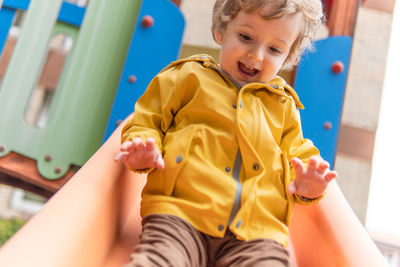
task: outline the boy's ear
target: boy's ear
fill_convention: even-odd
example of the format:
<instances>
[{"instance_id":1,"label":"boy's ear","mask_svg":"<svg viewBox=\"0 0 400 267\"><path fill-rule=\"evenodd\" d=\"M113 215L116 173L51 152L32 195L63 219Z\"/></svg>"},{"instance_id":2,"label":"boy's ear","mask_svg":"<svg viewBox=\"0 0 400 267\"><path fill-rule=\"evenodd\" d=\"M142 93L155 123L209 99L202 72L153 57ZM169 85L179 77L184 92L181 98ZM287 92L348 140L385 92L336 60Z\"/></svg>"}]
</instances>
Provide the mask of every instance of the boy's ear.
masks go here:
<instances>
[{"instance_id":1,"label":"boy's ear","mask_svg":"<svg viewBox=\"0 0 400 267\"><path fill-rule=\"evenodd\" d=\"M222 44L222 34L215 29L214 28L213 34L214 32L214 38L216 42L220 45Z\"/></svg>"}]
</instances>

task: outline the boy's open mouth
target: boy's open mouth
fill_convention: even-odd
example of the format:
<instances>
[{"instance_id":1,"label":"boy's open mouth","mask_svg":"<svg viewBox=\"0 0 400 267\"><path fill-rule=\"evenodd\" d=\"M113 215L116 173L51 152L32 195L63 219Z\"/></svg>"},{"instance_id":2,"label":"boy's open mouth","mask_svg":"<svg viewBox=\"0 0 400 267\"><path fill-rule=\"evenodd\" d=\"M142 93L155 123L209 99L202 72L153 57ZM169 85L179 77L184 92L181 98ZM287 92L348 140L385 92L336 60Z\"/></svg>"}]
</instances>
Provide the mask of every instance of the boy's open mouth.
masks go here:
<instances>
[{"instance_id":1,"label":"boy's open mouth","mask_svg":"<svg viewBox=\"0 0 400 267\"><path fill-rule=\"evenodd\" d=\"M249 77L253 77L260 71L256 69L249 65L239 62L238 65L239 70L245 75Z\"/></svg>"}]
</instances>

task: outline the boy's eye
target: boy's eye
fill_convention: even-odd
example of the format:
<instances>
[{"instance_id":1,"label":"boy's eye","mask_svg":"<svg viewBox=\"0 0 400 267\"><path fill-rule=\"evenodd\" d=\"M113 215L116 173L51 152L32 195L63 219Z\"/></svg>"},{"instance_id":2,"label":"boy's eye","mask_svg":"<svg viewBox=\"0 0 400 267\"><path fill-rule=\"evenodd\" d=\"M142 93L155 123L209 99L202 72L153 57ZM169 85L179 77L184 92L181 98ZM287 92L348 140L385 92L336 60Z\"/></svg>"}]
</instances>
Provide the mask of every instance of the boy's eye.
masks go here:
<instances>
[{"instance_id":1,"label":"boy's eye","mask_svg":"<svg viewBox=\"0 0 400 267\"><path fill-rule=\"evenodd\" d=\"M244 33L240 33L239 35L242 40L247 41L252 41L252 38L248 35Z\"/></svg>"},{"instance_id":2,"label":"boy's eye","mask_svg":"<svg viewBox=\"0 0 400 267\"><path fill-rule=\"evenodd\" d=\"M274 47L269 47L269 49L272 53L276 54L280 54L281 52L282 51L278 48Z\"/></svg>"}]
</instances>

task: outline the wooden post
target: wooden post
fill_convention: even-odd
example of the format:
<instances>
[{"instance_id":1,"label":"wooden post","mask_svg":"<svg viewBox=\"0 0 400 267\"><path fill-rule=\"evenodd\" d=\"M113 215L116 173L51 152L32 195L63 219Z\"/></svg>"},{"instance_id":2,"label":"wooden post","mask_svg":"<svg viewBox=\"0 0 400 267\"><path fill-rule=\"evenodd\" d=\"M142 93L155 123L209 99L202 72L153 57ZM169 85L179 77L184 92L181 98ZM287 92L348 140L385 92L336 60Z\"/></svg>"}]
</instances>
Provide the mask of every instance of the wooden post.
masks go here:
<instances>
[{"instance_id":1,"label":"wooden post","mask_svg":"<svg viewBox=\"0 0 400 267\"><path fill-rule=\"evenodd\" d=\"M49 197L53 194L71 178L77 169L70 169L64 177L56 180L48 180L43 178L39 173L36 166L36 161L14 152L12 152L7 155L0 158L0 184L4 184L20 188L45 197Z\"/></svg>"},{"instance_id":2,"label":"wooden post","mask_svg":"<svg viewBox=\"0 0 400 267\"><path fill-rule=\"evenodd\" d=\"M357 14L358 9L361 3L361 0L333 0L332 2L330 11L328 15L327 24L331 36L345 35L349 36L353 36L354 32L354 28L356 20Z\"/></svg>"},{"instance_id":3,"label":"wooden post","mask_svg":"<svg viewBox=\"0 0 400 267\"><path fill-rule=\"evenodd\" d=\"M179 7L181 3L181 0L170 0L177 5Z\"/></svg>"}]
</instances>

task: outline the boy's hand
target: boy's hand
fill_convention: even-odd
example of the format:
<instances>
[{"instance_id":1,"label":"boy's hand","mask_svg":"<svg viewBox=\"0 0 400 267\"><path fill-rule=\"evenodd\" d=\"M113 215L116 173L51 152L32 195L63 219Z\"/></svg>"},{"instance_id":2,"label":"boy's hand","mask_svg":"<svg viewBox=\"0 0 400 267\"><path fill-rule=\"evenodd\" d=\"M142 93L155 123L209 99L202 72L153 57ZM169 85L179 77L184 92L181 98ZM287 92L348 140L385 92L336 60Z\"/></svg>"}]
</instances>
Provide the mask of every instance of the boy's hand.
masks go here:
<instances>
[{"instance_id":1,"label":"boy's hand","mask_svg":"<svg viewBox=\"0 0 400 267\"><path fill-rule=\"evenodd\" d=\"M292 194L295 193L298 195L311 199L320 197L325 190L329 182L337 176L336 172L329 169L329 163L326 161L318 157L310 157L307 168L305 168L301 160L297 158L293 158L291 162L292 162L294 169L295 173L295 177L292 183L289 184L288 188L288 192Z\"/></svg>"},{"instance_id":2,"label":"boy's hand","mask_svg":"<svg viewBox=\"0 0 400 267\"><path fill-rule=\"evenodd\" d=\"M127 165L132 169L137 170L141 170L149 168L153 168L164 169L164 161L161 154L157 148L155 142L153 138L148 138L144 144L140 138L136 138L132 141L127 141L122 144L120 149L121 151L115 157L115 161L123 162Z\"/></svg>"}]
</instances>

